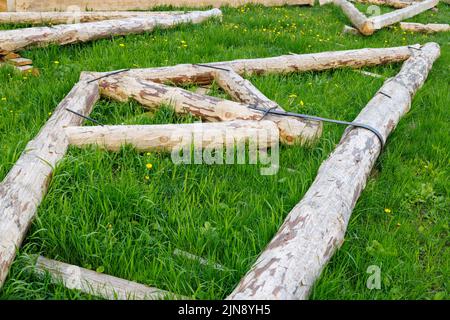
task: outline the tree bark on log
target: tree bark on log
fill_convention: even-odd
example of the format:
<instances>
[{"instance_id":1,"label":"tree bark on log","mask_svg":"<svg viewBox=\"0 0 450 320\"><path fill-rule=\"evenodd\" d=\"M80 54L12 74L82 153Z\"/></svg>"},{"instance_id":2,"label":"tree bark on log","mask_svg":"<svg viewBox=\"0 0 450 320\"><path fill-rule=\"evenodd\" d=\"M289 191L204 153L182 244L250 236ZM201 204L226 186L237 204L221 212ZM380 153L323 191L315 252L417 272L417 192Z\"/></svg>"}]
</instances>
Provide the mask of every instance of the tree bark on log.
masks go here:
<instances>
[{"instance_id":1,"label":"tree bark on log","mask_svg":"<svg viewBox=\"0 0 450 320\"><path fill-rule=\"evenodd\" d=\"M231 96L234 101L257 106L261 108L270 109L274 109L283 110L277 103L273 101L268 98L261 92L249 81L243 78L238 74L232 70L228 71L217 71L214 78L218 85L227 93Z\"/></svg>"},{"instance_id":2,"label":"tree bark on log","mask_svg":"<svg viewBox=\"0 0 450 320\"><path fill-rule=\"evenodd\" d=\"M347 225L356 202L365 186L371 170L380 152L380 142L372 132L364 129L350 127L335 150L321 166L314 182L301 201L289 214L278 232L228 299L306 299L315 281L335 251L339 248L343 241ZM423 85L434 62L440 55L439 45L435 43L427 43L404 63L400 72L393 78L386 81L380 90L356 118L355 122L367 124L377 129L386 140L403 115L409 111L413 97L419 88Z\"/></svg>"},{"instance_id":3,"label":"tree bark on log","mask_svg":"<svg viewBox=\"0 0 450 320\"><path fill-rule=\"evenodd\" d=\"M410 32L434 33L437 32L445 32L450 31L450 25L448 24L432 24L434 23L429 24L411 23L407 23L401 22L399 27L403 30Z\"/></svg>"},{"instance_id":4,"label":"tree bark on log","mask_svg":"<svg viewBox=\"0 0 450 320\"><path fill-rule=\"evenodd\" d=\"M52 44L56 44L63 45L80 42L84 42L116 36L122 35L135 34L151 31L157 28L168 28L185 23L200 23L214 17L221 17L223 13L218 9L214 9L207 11L196 11L168 17L139 17L120 20L108 20L104 21L78 24L58 25L51 27L37 27L4 31L0 31L0 49L11 51L15 51L37 46L42 47Z\"/></svg>"},{"instance_id":5,"label":"tree bark on log","mask_svg":"<svg viewBox=\"0 0 450 320\"><path fill-rule=\"evenodd\" d=\"M345 25L343 29L342 33L347 34L357 35L361 35L360 31L357 29L347 25Z\"/></svg>"},{"instance_id":6,"label":"tree bark on log","mask_svg":"<svg viewBox=\"0 0 450 320\"><path fill-rule=\"evenodd\" d=\"M372 24L368 18L356 8L353 4L348 1L344 0L335 0L334 3L340 7L344 13L352 23L361 33L365 35L369 35L373 34L375 30L372 25Z\"/></svg>"},{"instance_id":7,"label":"tree bark on log","mask_svg":"<svg viewBox=\"0 0 450 320\"><path fill-rule=\"evenodd\" d=\"M49 274L53 283L60 283L62 280L62 284L69 289L73 289L109 300L161 300L169 298L174 299L188 299L184 297L177 296L169 292L130 281L96 272L76 266L49 259L39 256L35 266L35 272L41 276Z\"/></svg>"},{"instance_id":8,"label":"tree bark on log","mask_svg":"<svg viewBox=\"0 0 450 320\"><path fill-rule=\"evenodd\" d=\"M184 64L166 67L139 69L132 69L127 72L121 74L124 76L129 76L159 83L169 83L180 85L194 83L201 85L211 84L215 77L215 70L210 67L230 69L241 75L284 74L309 71L320 71L346 67L351 68L360 68L366 66L371 66L399 62L401 62L409 58L414 50L410 48L418 45L406 46L386 48L368 48L352 50L335 51L307 54L294 54L268 58L252 59L246 59L223 62L208 63L203 65ZM109 73L91 72L92 75L98 77L107 75Z\"/></svg>"},{"instance_id":9,"label":"tree bark on log","mask_svg":"<svg viewBox=\"0 0 450 320\"><path fill-rule=\"evenodd\" d=\"M415 16L419 14L436 6L439 2L439 0L424 0L426 1L416 3L410 6L397 10L378 16L373 17L369 19L375 30L378 30L390 25L397 23L401 21Z\"/></svg>"},{"instance_id":10,"label":"tree bark on log","mask_svg":"<svg viewBox=\"0 0 450 320\"><path fill-rule=\"evenodd\" d=\"M176 112L183 114L189 113L210 122L240 120L261 120L264 114L260 111L250 109L248 105L218 98L209 96L200 95L180 88L168 86L145 80L138 79L122 75L118 75L105 78L99 81L100 93L104 96L123 102L127 102L130 98L151 109L159 108L162 104L167 104L173 106ZM269 114L264 119L276 122L280 132L280 138L282 142L289 144L301 144L313 141L320 137L322 132L322 123L314 121L310 121L296 118Z\"/></svg>"},{"instance_id":11,"label":"tree bark on log","mask_svg":"<svg viewBox=\"0 0 450 320\"><path fill-rule=\"evenodd\" d=\"M63 24L82 23L108 20L123 19L141 17L152 17L159 18L163 17L165 18L184 13L180 11L157 12L141 11L105 11L95 12L91 11L79 12L66 12L0 12L0 23L5 24L43 24L47 23L54 24Z\"/></svg>"},{"instance_id":12,"label":"tree bark on log","mask_svg":"<svg viewBox=\"0 0 450 320\"><path fill-rule=\"evenodd\" d=\"M33 140L28 143L21 156L0 185L0 288L4 282L16 253L16 249L19 248L34 217L40 203L45 195L55 166L65 154L69 144L64 132L64 126L74 126L82 124L82 118L65 110L69 108L82 114L88 115L99 97L98 86L95 82L87 83L88 76L82 75L80 81L59 105L47 123Z\"/></svg>"},{"instance_id":13,"label":"tree bark on log","mask_svg":"<svg viewBox=\"0 0 450 320\"><path fill-rule=\"evenodd\" d=\"M258 142L258 147L269 148L274 144L279 142L278 127L271 121L253 121L240 120L227 122L182 124L156 125L105 126L67 127L65 131L71 145L82 147L94 144L109 151L118 151L124 145L129 144L136 148L136 150L143 152L152 151L162 151L171 152L174 148L181 149L191 146L205 148L228 147L233 147L240 143L248 142L252 139ZM267 138L264 141L261 137Z\"/></svg>"}]
</instances>

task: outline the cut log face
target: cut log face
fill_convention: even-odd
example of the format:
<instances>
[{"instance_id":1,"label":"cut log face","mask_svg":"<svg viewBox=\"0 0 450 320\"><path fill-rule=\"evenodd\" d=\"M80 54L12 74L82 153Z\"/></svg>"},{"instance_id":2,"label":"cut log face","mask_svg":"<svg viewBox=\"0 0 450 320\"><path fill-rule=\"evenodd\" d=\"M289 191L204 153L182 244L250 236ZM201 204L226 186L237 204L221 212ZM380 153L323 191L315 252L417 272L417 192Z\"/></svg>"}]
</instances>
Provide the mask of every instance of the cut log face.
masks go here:
<instances>
[{"instance_id":1,"label":"cut log face","mask_svg":"<svg viewBox=\"0 0 450 320\"><path fill-rule=\"evenodd\" d=\"M181 297L160 289L150 287L134 282L107 275L57 261L45 258L41 256L36 260L35 271L40 277L48 273L54 283L61 283L69 289L79 290L84 293L100 297L109 300L152 300L175 299L188 299L185 297Z\"/></svg>"},{"instance_id":2,"label":"cut log face","mask_svg":"<svg viewBox=\"0 0 450 320\"><path fill-rule=\"evenodd\" d=\"M58 25L51 27L38 27L12 30L0 31L0 49L11 51L15 51L37 46L42 47L52 44L56 44L63 45L80 42L85 42L99 39L108 38L112 36L134 34L142 33L154 30L156 28L168 28L185 23L200 23L214 17L221 17L223 13L218 9L206 11L196 11L178 15L157 17L152 16L148 17L138 17L119 20L108 20L104 21L78 24Z\"/></svg>"},{"instance_id":3,"label":"cut log face","mask_svg":"<svg viewBox=\"0 0 450 320\"><path fill-rule=\"evenodd\" d=\"M210 122L238 120L260 120L265 116L263 112L251 109L251 106L231 101L208 96L201 95L179 88L156 83L150 81L133 78L128 76L121 75L104 78L99 81L100 92L104 96L123 102L133 99L146 107L152 109L159 108L162 104L171 105L177 113L185 114L188 113ZM274 115L268 115L264 118L276 123L280 131L280 137L282 141L289 144L310 142L315 140L321 135L322 129L322 124L318 122L299 119L298 118Z\"/></svg>"},{"instance_id":4,"label":"cut log face","mask_svg":"<svg viewBox=\"0 0 450 320\"><path fill-rule=\"evenodd\" d=\"M314 182L301 201L289 214L278 232L228 299L306 299L315 281L333 254L342 244L349 219L356 202L365 186L371 170L381 150L380 142L372 132L364 129L349 127L335 150L321 166ZM405 62L400 72L394 78L387 80L380 90L362 111L354 121L370 125L378 130L386 140L404 114L409 110L413 96L423 84L434 62L440 56L440 47L433 42L424 46Z\"/></svg>"}]
</instances>

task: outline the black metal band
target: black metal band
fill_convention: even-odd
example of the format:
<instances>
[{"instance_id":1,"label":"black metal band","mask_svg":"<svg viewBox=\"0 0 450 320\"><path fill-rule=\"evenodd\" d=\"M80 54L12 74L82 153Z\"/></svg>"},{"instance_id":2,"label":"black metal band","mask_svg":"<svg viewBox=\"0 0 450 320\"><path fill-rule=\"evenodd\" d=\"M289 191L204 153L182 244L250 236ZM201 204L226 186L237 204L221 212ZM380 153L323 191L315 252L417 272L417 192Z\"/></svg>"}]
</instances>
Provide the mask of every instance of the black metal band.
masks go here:
<instances>
[{"instance_id":1,"label":"black metal band","mask_svg":"<svg viewBox=\"0 0 450 320\"><path fill-rule=\"evenodd\" d=\"M97 78L87 81L87 83L91 83L107 77L121 73L129 71L131 69L123 69L121 70L120 70L106 74Z\"/></svg>"},{"instance_id":2,"label":"black metal band","mask_svg":"<svg viewBox=\"0 0 450 320\"><path fill-rule=\"evenodd\" d=\"M101 126L105 126L103 124L98 121L94 119L77 112L73 110L66 108L66 111L68 111L84 119L88 120Z\"/></svg>"},{"instance_id":3,"label":"black metal band","mask_svg":"<svg viewBox=\"0 0 450 320\"><path fill-rule=\"evenodd\" d=\"M352 126L365 129L370 131L376 135L379 140L381 145L381 149L384 149L385 142L382 135L378 130L373 127L369 125L353 122L331 119L320 117L290 112L283 111L279 110L275 110L275 108L268 109L260 108L253 105L248 108L255 110L263 112L262 120L267 114L273 114L283 116L288 116L295 117L303 119L316 121L333 123L338 124Z\"/></svg>"}]
</instances>

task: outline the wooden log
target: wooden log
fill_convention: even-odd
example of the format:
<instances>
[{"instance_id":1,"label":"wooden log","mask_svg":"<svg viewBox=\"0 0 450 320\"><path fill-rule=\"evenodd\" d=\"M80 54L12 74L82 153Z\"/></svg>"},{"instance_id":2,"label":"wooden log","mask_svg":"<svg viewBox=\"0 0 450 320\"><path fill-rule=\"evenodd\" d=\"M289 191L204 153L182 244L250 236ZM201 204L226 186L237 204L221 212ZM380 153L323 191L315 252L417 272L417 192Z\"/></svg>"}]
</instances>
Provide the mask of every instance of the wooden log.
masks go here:
<instances>
[{"instance_id":1,"label":"wooden log","mask_svg":"<svg viewBox=\"0 0 450 320\"><path fill-rule=\"evenodd\" d=\"M161 300L170 298L173 299L187 299L184 297L177 296L169 292L130 281L96 272L76 266L49 259L39 256L35 266L35 272L41 276L49 274L54 283L61 283L69 289L78 290L84 293L100 297L109 300Z\"/></svg>"},{"instance_id":2,"label":"wooden log","mask_svg":"<svg viewBox=\"0 0 450 320\"><path fill-rule=\"evenodd\" d=\"M344 34L350 34L357 35L361 35L360 31L357 29L347 25L345 25L342 32Z\"/></svg>"},{"instance_id":3,"label":"wooden log","mask_svg":"<svg viewBox=\"0 0 450 320\"><path fill-rule=\"evenodd\" d=\"M271 121L248 121L240 120L236 121L211 123L176 124L162 125L137 125L77 127L68 127L65 131L71 145L82 147L95 144L102 148L112 151L118 151L124 145L129 144L136 148L136 150L143 152L152 151L164 151L169 152L176 148L181 148L193 146L197 148L235 147L237 143L248 142L252 139L255 139L260 147L267 148L278 142L278 127ZM258 139L258 137L265 137L267 140Z\"/></svg>"},{"instance_id":4,"label":"wooden log","mask_svg":"<svg viewBox=\"0 0 450 320\"><path fill-rule=\"evenodd\" d=\"M95 82L87 83L88 76L82 73L81 80L58 106L46 124L35 138L28 143L21 156L0 185L0 288L3 284L15 255L16 251L20 246L33 219L39 205L47 191L48 186L54 167L65 154L69 143L64 132L64 127L80 125L83 119L65 110L69 108L87 116L99 97L98 87Z\"/></svg>"},{"instance_id":5,"label":"wooden log","mask_svg":"<svg viewBox=\"0 0 450 320\"><path fill-rule=\"evenodd\" d=\"M142 11L143 12L135 11L108 11L94 12L90 11L78 12L57 12L54 11L50 12L0 12L0 23L5 24L68 24L81 22L81 23L98 21L142 17L153 17L157 18L164 17L170 17L174 15L178 15L182 13L181 11L158 12Z\"/></svg>"},{"instance_id":6,"label":"wooden log","mask_svg":"<svg viewBox=\"0 0 450 320\"><path fill-rule=\"evenodd\" d=\"M372 25L368 18L356 8L353 4L346 0L335 0L334 3L341 8L344 13L349 19L352 23L361 33L365 35L369 35L373 34L374 30Z\"/></svg>"},{"instance_id":7,"label":"wooden log","mask_svg":"<svg viewBox=\"0 0 450 320\"><path fill-rule=\"evenodd\" d=\"M414 3L413 5L378 16L370 17L370 23L373 27L374 30L378 30L390 25L397 23L401 21L415 16L419 14L436 6L439 2L439 0L425 0L425 1Z\"/></svg>"},{"instance_id":8,"label":"wooden log","mask_svg":"<svg viewBox=\"0 0 450 320\"><path fill-rule=\"evenodd\" d=\"M321 166L314 182L301 201L289 214L278 232L228 299L306 299L314 283L326 264L343 241L347 225L356 202L365 186L369 175L381 150L380 142L372 132L361 128L349 128L336 149ZM355 119L355 122L367 124L377 129L385 140L396 126L402 116L410 109L412 98L425 81L434 62L440 55L439 45L435 43L427 43L403 64L400 72L393 78L386 81L380 90Z\"/></svg>"},{"instance_id":9,"label":"wooden log","mask_svg":"<svg viewBox=\"0 0 450 320\"><path fill-rule=\"evenodd\" d=\"M411 53L414 49L409 48L417 45L386 48L370 48L351 50L335 51L307 54L287 55L269 58L236 60L224 62L208 63L204 66L188 64L184 64L166 67L139 69L132 69L127 72L121 74L124 76L129 76L160 83L171 83L179 85L193 83L204 85L209 84L215 79L216 70L210 67L218 67L233 70L240 75L285 74L297 72L312 71L320 71L346 67L351 68L360 68L366 66L371 66L398 62L402 62L410 57ZM91 73L91 75L98 77L107 75L109 73L96 73Z\"/></svg>"},{"instance_id":10,"label":"wooden log","mask_svg":"<svg viewBox=\"0 0 450 320\"><path fill-rule=\"evenodd\" d=\"M230 69L229 71L219 71L215 72L214 78L217 84L227 93L231 96L234 101L256 106L261 108L270 109L274 109L283 110L277 103L273 101L268 98L261 92L249 81L243 78L237 73Z\"/></svg>"},{"instance_id":11,"label":"wooden log","mask_svg":"<svg viewBox=\"0 0 450 320\"><path fill-rule=\"evenodd\" d=\"M403 30L410 32L432 33L439 32L445 32L450 31L450 25L448 24L436 24L430 23L432 24L411 23L401 22L399 27Z\"/></svg>"},{"instance_id":12,"label":"wooden log","mask_svg":"<svg viewBox=\"0 0 450 320\"><path fill-rule=\"evenodd\" d=\"M352 2L356 2L360 3L378 5L383 5L392 7L397 9L404 8L411 5L415 3L415 1L411 1L393 0L351 0Z\"/></svg>"},{"instance_id":13,"label":"wooden log","mask_svg":"<svg viewBox=\"0 0 450 320\"><path fill-rule=\"evenodd\" d=\"M228 268L225 267L217 263L214 263L203 258L195 255L188 252L177 249L175 249L173 253L176 256L195 261L202 265L206 266L210 266L219 271L228 271Z\"/></svg>"},{"instance_id":14,"label":"wooden log","mask_svg":"<svg viewBox=\"0 0 450 320\"><path fill-rule=\"evenodd\" d=\"M221 17L222 13L219 9L214 9L207 11L195 11L183 14L167 17L139 17L120 20L110 20L95 22L78 24L58 25L51 27L37 27L3 31L0 32L0 49L11 51L15 51L35 46L43 47L52 44L56 44L63 45L80 42L85 42L115 36L141 33L151 31L157 28L168 28L185 23L200 23L214 17Z\"/></svg>"},{"instance_id":15,"label":"wooden log","mask_svg":"<svg viewBox=\"0 0 450 320\"><path fill-rule=\"evenodd\" d=\"M96 0L15 0L15 4L12 9L15 11L64 11L70 6L75 6L83 10L97 11L102 10L108 11L109 10L147 10L159 6L188 7L199 7L212 6L216 7L225 6L230 6L235 7L251 3L259 4L267 6L296 5L314 5L314 0L129 0L125 1L109 0L104 0L100 1Z\"/></svg>"},{"instance_id":16,"label":"wooden log","mask_svg":"<svg viewBox=\"0 0 450 320\"><path fill-rule=\"evenodd\" d=\"M153 109L158 108L163 104L167 104L173 106L176 112L184 114L189 113L210 122L238 120L261 120L264 114L260 111L250 109L248 105L214 97L201 95L179 88L156 83L149 81L122 75L108 77L100 80L99 84L101 95L123 102L127 102L130 98L135 100L144 106ZM280 130L280 137L281 141L287 144L301 144L314 141L322 134L322 126L321 122L303 120L298 118L275 115L267 115L264 119L274 121Z\"/></svg>"},{"instance_id":17,"label":"wooden log","mask_svg":"<svg viewBox=\"0 0 450 320\"><path fill-rule=\"evenodd\" d=\"M15 66L23 66L32 65L32 60L25 58L12 58L14 59L9 59L8 58L7 63L11 64Z\"/></svg>"}]
</instances>

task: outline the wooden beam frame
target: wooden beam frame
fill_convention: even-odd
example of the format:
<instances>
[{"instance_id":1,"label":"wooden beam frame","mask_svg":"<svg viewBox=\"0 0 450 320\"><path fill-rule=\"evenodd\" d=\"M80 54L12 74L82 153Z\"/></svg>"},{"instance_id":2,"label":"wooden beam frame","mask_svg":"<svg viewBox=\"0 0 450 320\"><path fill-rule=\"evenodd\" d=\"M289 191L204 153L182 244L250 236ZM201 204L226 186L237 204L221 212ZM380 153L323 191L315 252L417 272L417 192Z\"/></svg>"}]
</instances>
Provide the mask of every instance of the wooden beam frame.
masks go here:
<instances>
[{"instance_id":1,"label":"wooden beam frame","mask_svg":"<svg viewBox=\"0 0 450 320\"><path fill-rule=\"evenodd\" d=\"M446 32L450 31L450 25L448 24L435 24L433 23L429 24L413 23L401 22L400 24L400 28L405 31L410 32L432 33L441 32Z\"/></svg>"},{"instance_id":2,"label":"wooden beam frame","mask_svg":"<svg viewBox=\"0 0 450 320\"><path fill-rule=\"evenodd\" d=\"M367 130L349 127L335 150L321 166L315 180L303 198L289 214L278 232L228 299L248 299L252 300L265 299L306 299L313 285L336 250L341 246L352 211L366 183L372 168L381 151L380 142L374 134ZM415 52L403 65L401 71L393 78L387 80L378 92L356 118L355 122L369 124L381 133L385 141L396 126L403 115L409 111L413 97L419 88L423 85L434 62L440 55L439 45L435 43L428 43Z\"/></svg>"},{"instance_id":3,"label":"wooden beam frame","mask_svg":"<svg viewBox=\"0 0 450 320\"><path fill-rule=\"evenodd\" d=\"M436 6L439 2L439 0L425 0L421 2L415 2L411 5L385 14L368 18L356 8L353 4L346 0L334 0L334 3L342 9L344 13L358 30L364 35L371 35L376 31L388 26L417 15Z\"/></svg>"},{"instance_id":4,"label":"wooden beam frame","mask_svg":"<svg viewBox=\"0 0 450 320\"><path fill-rule=\"evenodd\" d=\"M79 127L82 123L82 118L66 110L69 109L85 116L89 115L94 105L100 97L101 85L108 79L124 79L132 77L140 81L147 81L184 83L196 80L200 83L212 82L218 74L218 70L228 68L234 72L224 77L222 73L217 77L223 87L230 91L233 87L240 88L234 95L234 99L265 106L276 106L253 86L243 80L238 74L286 73L313 70L324 70L342 67L359 67L407 60L398 76L383 86L382 90L392 97L392 101L383 95L377 95L357 118L358 122L369 124L379 129L386 138L399 119L401 114L406 111L412 96L425 80L433 62L439 54L439 46L431 42L422 47L418 46L377 49L365 49L304 55L293 55L262 59L241 60L203 65L182 65L173 67L150 69L137 69L112 76L108 74L82 73L79 81L57 107L49 120L36 137L29 142L22 154L0 185L0 288L4 283L16 253L25 237L40 204L46 193L55 167L64 156L73 136L65 133L83 129L67 127ZM352 191L353 197L342 217L348 219L351 209L364 185L365 179L379 151L378 139L368 130L354 128L345 136L338 149L343 147L342 154L336 151L322 168L333 168L335 156L342 157L342 165L355 157L368 161L355 161L358 165L351 164L339 179L349 172L355 172L348 176L359 181L336 180L336 176L330 176L331 181L342 182L342 192ZM276 239L269 247L270 256L277 247L281 254L290 250L294 242L288 240L285 247L286 232L294 231L306 224L310 227L309 219L323 219L330 226L329 233L324 234L327 239L331 237L326 245L314 241L317 237L305 242L303 246L311 246L308 250L317 246L319 251L323 249L326 253L316 266L309 271L307 280L312 280L312 275L316 277L342 237L345 230L340 229L338 235L333 215L323 217L324 211L307 217L297 215L310 211L303 211L302 203L292 211ZM307 195L312 197L310 201L319 201L319 207L333 200L336 206L348 196L347 192L336 200L335 188L326 187L323 182L328 178L329 170L321 169L315 183ZM288 267L286 286L277 291L270 291L277 297L297 297L297 293L291 295L291 290L297 276L302 276L297 272L291 273ZM266 269L257 271L254 267L232 297L247 297L249 285L247 280L258 274L267 275ZM330 194L322 199L314 199L314 189L320 187ZM257 124L249 122L249 125L275 127L274 123L268 119ZM252 296L273 297L268 291L253 291ZM296 242L292 257L298 260L298 243ZM347 145L355 146L354 153L348 155ZM299 297L304 297L306 290L297 291ZM270 287L272 279L260 288ZM160 85L155 88L167 90L166 86ZM241 101L232 105L237 107L243 105ZM268 253L263 253L260 259L265 259ZM360 143L367 148L358 149ZM293 240L298 241L298 237L294 235ZM241 89L239 83L245 83ZM200 105L201 96L197 96ZM212 97L202 96L206 100ZM287 261L282 258L280 264ZM274 271L274 275L278 276L278 271ZM314 232L311 227L307 232ZM102 75L102 80L96 77Z\"/></svg>"}]
</instances>

